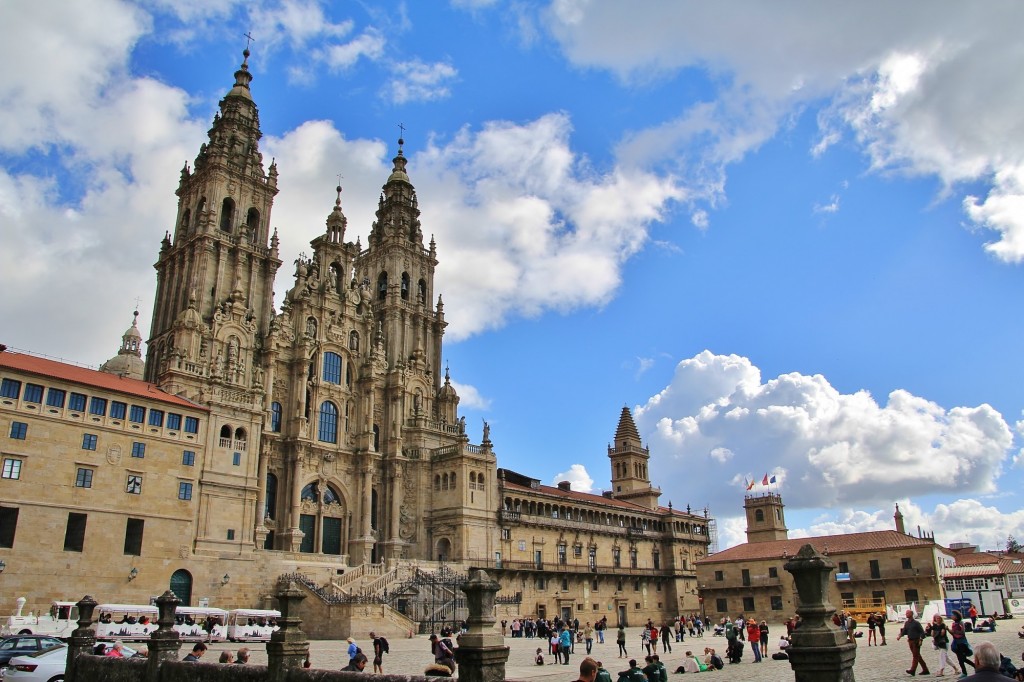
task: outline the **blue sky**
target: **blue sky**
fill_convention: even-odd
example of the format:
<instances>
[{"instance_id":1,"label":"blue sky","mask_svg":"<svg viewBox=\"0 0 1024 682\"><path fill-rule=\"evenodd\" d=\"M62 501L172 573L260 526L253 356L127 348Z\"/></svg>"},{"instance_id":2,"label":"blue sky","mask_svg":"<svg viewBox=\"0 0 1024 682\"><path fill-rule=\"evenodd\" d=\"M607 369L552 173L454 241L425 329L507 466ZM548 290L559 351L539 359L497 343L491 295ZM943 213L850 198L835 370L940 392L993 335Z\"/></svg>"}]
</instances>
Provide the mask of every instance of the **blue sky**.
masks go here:
<instances>
[{"instance_id":1,"label":"blue sky","mask_svg":"<svg viewBox=\"0 0 1024 682\"><path fill-rule=\"evenodd\" d=\"M1019 311L1024 255L1024 137L1020 120L1024 55L1016 30L1024 16L1020 3L756 3L453 0L447 3L191 0L0 3L0 59L15 66L0 73L0 209L3 344L96 365L114 353L138 296L143 320L149 320L158 243L173 222L178 171L194 157L252 30L253 94L260 108L265 162L277 158L281 187L271 221L281 235L284 262L275 290L285 292L293 260L322 229L341 173L350 236L365 240L402 124L426 234L436 236L440 261L437 277L450 324L445 352L474 439L487 419L502 467L596 491L608 486L607 448L623 404L631 407L652 454L650 470L665 503L709 509L719 521L721 547L742 541L743 480L776 474L793 536L892 527L893 504L943 543L968 541L991 549L1023 534L1021 437L1024 321Z\"/></svg>"}]
</instances>

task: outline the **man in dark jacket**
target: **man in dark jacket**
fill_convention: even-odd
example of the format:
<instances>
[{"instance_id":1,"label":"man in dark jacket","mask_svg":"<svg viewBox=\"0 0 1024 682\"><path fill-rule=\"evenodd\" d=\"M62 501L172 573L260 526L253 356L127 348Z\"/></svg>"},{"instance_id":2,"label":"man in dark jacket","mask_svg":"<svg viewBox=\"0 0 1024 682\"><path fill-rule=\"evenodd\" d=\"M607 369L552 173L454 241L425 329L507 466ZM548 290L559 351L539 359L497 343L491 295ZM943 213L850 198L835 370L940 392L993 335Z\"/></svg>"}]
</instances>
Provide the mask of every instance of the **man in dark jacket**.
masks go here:
<instances>
[{"instance_id":1,"label":"man in dark jacket","mask_svg":"<svg viewBox=\"0 0 1024 682\"><path fill-rule=\"evenodd\" d=\"M990 642L981 642L974 646L975 666L976 672L968 677L963 678L963 682L1004 682L1008 679L999 672L1001 657L994 644Z\"/></svg>"},{"instance_id":2,"label":"man in dark jacket","mask_svg":"<svg viewBox=\"0 0 1024 682\"><path fill-rule=\"evenodd\" d=\"M920 654L921 645L924 637L924 630L919 621L914 618L914 614L912 610L908 609L906 613L907 620L897 637L897 641L906 635L908 642L908 646L912 655L912 663L910 669L906 670L907 674L916 675L918 666L920 663L922 675L930 675L927 665Z\"/></svg>"}]
</instances>

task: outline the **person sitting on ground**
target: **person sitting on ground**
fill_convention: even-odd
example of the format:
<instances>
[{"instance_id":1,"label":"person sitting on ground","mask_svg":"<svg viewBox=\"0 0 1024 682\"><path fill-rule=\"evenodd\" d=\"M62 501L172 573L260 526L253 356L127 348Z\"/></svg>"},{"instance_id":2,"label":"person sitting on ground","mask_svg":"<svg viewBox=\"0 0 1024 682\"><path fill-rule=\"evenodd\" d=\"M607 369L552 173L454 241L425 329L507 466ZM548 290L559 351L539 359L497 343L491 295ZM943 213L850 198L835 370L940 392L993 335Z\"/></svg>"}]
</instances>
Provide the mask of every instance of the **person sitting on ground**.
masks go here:
<instances>
[{"instance_id":1,"label":"person sitting on ground","mask_svg":"<svg viewBox=\"0 0 1024 682\"><path fill-rule=\"evenodd\" d=\"M642 670L648 682L660 682L660 672L659 668L654 661L653 655L649 655L644 658L646 664Z\"/></svg>"},{"instance_id":2,"label":"person sitting on ground","mask_svg":"<svg viewBox=\"0 0 1024 682\"><path fill-rule=\"evenodd\" d=\"M368 660L367 656L361 652L355 655L346 667L342 668L342 671L351 672L363 672L364 669Z\"/></svg>"},{"instance_id":3,"label":"person sitting on ground","mask_svg":"<svg viewBox=\"0 0 1024 682\"><path fill-rule=\"evenodd\" d=\"M247 647L242 647L238 649L235 659L235 664L244 664L248 663L250 656L250 649Z\"/></svg>"},{"instance_id":4,"label":"person sitting on ground","mask_svg":"<svg viewBox=\"0 0 1024 682\"><path fill-rule=\"evenodd\" d=\"M234 663L234 655L230 651L226 650L221 652L219 659L219 663L224 664L229 664Z\"/></svg>"},{"instance_id":5,"label":"person sitting on ground","mask_svg":"<svg viewBox=\"0 0 1024 682\"><path fill-rule=\"evenodd\" d=\"M537 648L535 656L535 665L543 665L545 664L543 652L541 648Z\"/></svg>"},{"instance_id":6,"label":"person sitting on ground","mask_svg":"<svg viewBox=\"0 0 1024 682\"><path fill-rule=\"evenodd\" d=\"M648 682L648 681L643 671L639 668L635 659L629 659L629 669L619 672L618 682Z\"/></svg>"},{"instance_id":7,"label":"person sitting on ground","mask_svg":"<svg viewBox=\"0 0 1024 682\"><path fill-rule=\"evenodd\" d=\"M692 651L687 651L683 662L682 667L684 673L691 672L701 672L701 665L694 656Z\"/></svg>"},{"instance_id":8,"label":"person sitting on ground","mask_svg":"<svg viewBox=\"0 0 1024 682\"><path fill-rule=\"evenodd\" d=\"M207 647L203 642L198 642L193 647L191 653L187 654L182 660L185 662L198 662L207 651Z\"/></svg>"},{"instance_id":9,"label":"person sitting on ground","mask_svg":"<svg viewBox=\"0 0 1024 682\"><path fill-rule=\"evenodd\" d=\"M996 623L993 617L989 617L981 623L974 628L974 632L995 632L996 628Z\"/></svg>"},{"instance_id":10,"label":"person sitting on ground","mask_svg":"<svg viewBox=\"0 0 1024 682\"><path fill-rule=\"evenodd\" d=\"M612 682L611 676L609 671L603 667L603 662L597 660L597 672L595 682Z\"/></svg>"}]
</instances>

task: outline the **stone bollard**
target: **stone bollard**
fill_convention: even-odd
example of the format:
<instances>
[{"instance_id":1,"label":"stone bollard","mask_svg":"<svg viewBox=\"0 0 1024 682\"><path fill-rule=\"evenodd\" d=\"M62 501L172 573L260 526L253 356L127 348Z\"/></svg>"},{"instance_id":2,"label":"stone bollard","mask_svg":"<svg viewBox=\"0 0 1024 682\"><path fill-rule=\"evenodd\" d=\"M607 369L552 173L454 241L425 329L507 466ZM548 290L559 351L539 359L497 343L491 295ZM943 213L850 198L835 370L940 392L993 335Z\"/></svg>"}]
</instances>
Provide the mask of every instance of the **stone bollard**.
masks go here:
<instances>
[{"instance_id":1,"label":"stone bollard","mask_svg":"<svg viewBox=\"0 0 1024 682\"><path fill-rule=\"evenodd\" d=\"M159 611L157 620L158 628L150 635L148 660L147 658L145 677L148 682L158 682L160 675L160 668L164 661L175 661L179 659L180 648L182 643L178 632L174 629L176 609L181 602L172 591L168 590L155 600Z\"/></svg>"},{"instance_id":2,"label":"stone bollard","mask_svg":"<svg viewBox=\"0 0 1024 682\"><path fill-rule=\"evenodd\" d=\"M849 642L847 633L834 625L831 619L837 609L828 601L829 578L836 565L819 553L809 544L805 544L794 558L784 565L785 570L793 574L798 598L797 612L801 620L792 637L792 645L787 651L796 682L854 682L853 667L856 655L856 645Z\"/></svg>"},{"instance_id":3,"label":"stone bollard","mask_svg":"<svg viewBox=\"0 0 1024 682\"><path fill-rule=\"evenodd\" d=\"M65 678L66 682L75 682L77 678L77 659L82 653L91 654L96 644L95 633L91 626L94 621L93 616L97 603L91 596L87 595L76 604L79 611L78 627L72 633L68 641L69 646L66 665Z\"/></svg>"},{"instance_id":4,"label":"stone bollard","mask_svg":"<svg viewBox=\"0 0 1024 682\"><path fill-rule=\"evenodd\" d=\"M490 578L483 569L470 569L468 581L460 587L466 595L469 615L467 619L468 631L459 638L459 645L455 652L458 665L458 675L460 682L502 682L505 678L505 666L509 656L509 647L504 645L504 638L492 628L496 620L494 613L495 595L500 589L500 584Z\"/></svg>"},{"instance_id":5,"label":"stone bollard","mask_svg":"<svg viewBox=\"0 0 1024 682\"><path fill-rule=\"evenodd\" d=\"M298 614L301 603L305 598L305 594L298 589L294 582L290 581L286 584L281 583L276 595L281 616L278 620L279 629L273 633L266 647L268 659L268 681L273 682L285 682L289 669L300 668L308 655L309 643L304 632L300 629L301 621Z\"/></svg>"}]
</instances>

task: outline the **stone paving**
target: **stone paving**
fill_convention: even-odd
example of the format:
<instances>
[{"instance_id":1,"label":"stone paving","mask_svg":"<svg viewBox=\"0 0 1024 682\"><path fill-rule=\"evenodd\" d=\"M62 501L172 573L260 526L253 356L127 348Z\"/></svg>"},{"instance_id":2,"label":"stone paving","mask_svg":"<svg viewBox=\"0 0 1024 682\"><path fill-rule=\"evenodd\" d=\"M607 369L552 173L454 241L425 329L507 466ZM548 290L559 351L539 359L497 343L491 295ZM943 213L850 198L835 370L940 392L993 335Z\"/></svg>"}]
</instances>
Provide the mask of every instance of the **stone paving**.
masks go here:
<instances>
[{"instance_id":1,"label":"stone paving","mask_svg":"<svg viewBox=\"0 0 1024 682\"><path fill-rule=\"evenodd\" d=\"M910 654L905 641L895 641L900 625L891 622L887 628L888 647L865 646L868 631L863 627L864 636L860 639L854 671L857 682L876 682L911 679L904 671L909 667ZM539 639L505 637L505 642L511 649L505 676L511 680L535 680L539 682L571 682L578 678L578 664L585 655L585 644L577 644L569 665L553 665L550 655L544 656L549 665L535 666L532 661L537 647L543 645ZM391 653L384 656L384 672L400 674L420 674L432 660L427 635L410 638L388 637ZM749 643L740 664L729 664L721 671L714 672L715 678L740 681L790 682L794 677L788 661L777 661L767 658L762 663L754 663ZM1017 665L1021 663L1024 640L1016 636L1021 620L1009 620L1000 623L997 632L968 634L972 646L982 641L991 641ZM675 680L679 676L671 674L681 663L687 649L702 654L705 645L724 653L726 638L707 635L702 638L687 638L685 642L672 643L672 653L659 654L670 671L670 679ZM345 654L347 644L343 641L310 641L310 654L313 667L338 670L348 663ZM595 642L592 655L603 662L615 680L617 672L628 667L626 660L618 658L613 629L603 645ZM627 628L627 651L643 665L643 656L647 653L640 647L640 628ZM217 662L221 650L234 650L243 645L237 643L212 644L203 662ZM938 674L938 654L926 643L923 652L933 678ZM266 664L265 644L249 644L252 651L250 663ZM368 636L355 637L357 643L372 660L372 647ZM771 631L774 636L786 629L782 624L771 625ZM769 641L769 655L777 649L778 636ZM959 676L948 667L944 679L956 680ZM185 643L182 648L182 656L192 647ZM372 666L369 662L365 672L372 673Z\"/></svg>"}]
</instances>

